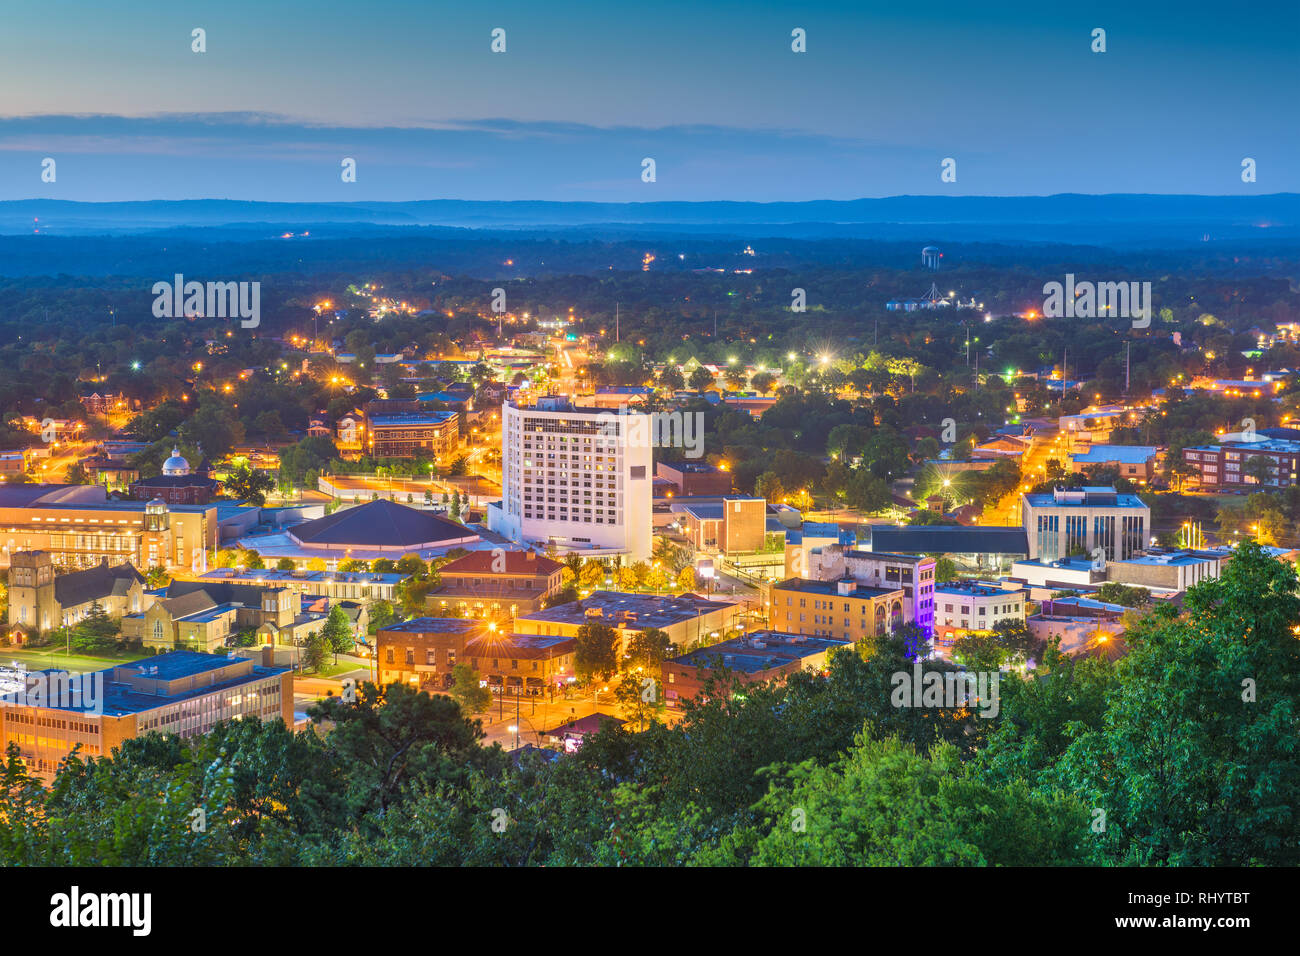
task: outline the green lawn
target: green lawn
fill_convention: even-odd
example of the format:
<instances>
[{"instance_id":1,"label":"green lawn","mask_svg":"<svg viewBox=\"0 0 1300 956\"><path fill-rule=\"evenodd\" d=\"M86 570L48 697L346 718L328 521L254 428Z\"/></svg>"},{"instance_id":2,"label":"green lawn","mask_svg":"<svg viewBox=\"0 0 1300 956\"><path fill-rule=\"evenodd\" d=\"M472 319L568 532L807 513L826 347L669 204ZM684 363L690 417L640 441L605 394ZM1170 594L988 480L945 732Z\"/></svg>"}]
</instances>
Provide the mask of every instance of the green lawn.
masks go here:
<instances>
[{"instance_id":1,"label":"green lawn","mask_svg":"<svg viewBox=\"0 0 1300 956\"><path fill-rule=\"evenodd\" d=\"M104 669L113 665L141 659L146 655L140 651L125 651L102 654L86 654L75 652L69 655L63 647L49 645L35 648L19 647L0 648L0 664L7 664L12 661L17 661L26 665L30 671L53 667L63 668L77 673Z\"/></svg>"},{"instance_id":2,"label":"green lawn","mask_svg":"<svg viewBox=\"0 0 1300 956\"><path fill-rule=\"evenodd\" d=\"M362 666L355 663L340 662L339 664L327 664L318 671L304 671L301 676L308 677L331 678L343 674L363 669Z\"/></svg>"}]
</instances>

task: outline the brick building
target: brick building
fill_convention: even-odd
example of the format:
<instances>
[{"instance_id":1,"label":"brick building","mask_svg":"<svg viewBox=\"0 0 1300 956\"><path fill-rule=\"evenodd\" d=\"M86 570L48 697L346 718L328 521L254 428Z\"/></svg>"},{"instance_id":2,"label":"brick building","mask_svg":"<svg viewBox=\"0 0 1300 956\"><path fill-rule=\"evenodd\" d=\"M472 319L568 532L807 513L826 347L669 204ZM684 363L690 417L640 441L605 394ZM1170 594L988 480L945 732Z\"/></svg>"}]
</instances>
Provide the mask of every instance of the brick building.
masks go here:
<instances>
[{"instance_id":1,"label":"brick building","mask_svg":"<svg viewBox=\"0 0 1300 956\"><path fill-rule=\"evenodd\" d=\"M377 458L416 458L422 451L427 457L443 459L454 457L460 446L460 432L459 415L453 411L437 411L423 410L419 401L390 401L369 402L364 409L364 438L366 455Z\"/></svg>"},{"instance_id":2,"label":"brick building","mask_svg":"<svg viewBox=\"0 0 1300 956\"><path fill-rule=\"evenodd\" d=\"M383 685L400 682L423 689L443 690L450 687L453 667L466 659L466 646L472 641L489 633L487 625L480 621L457 618L421 617L380 629L375 636L379 682Z\"/></svg>"},{"instance_id":3,"label":"brick building","mask_svg":"<svg viewBox=\"0 0 1300 956\"><path fill-rule=\"evenodd\" d=\"M439 568L441 587L427 596L427 604L442 615L452 610L463 610L473 616L510 616L540 610L544 600L562 589L563 564L532 551L509 551L495 549L488 551L474 551Z\"/></svg>"},{"instance_id":4,"label":"brick building","mask_svg":"<svg viewBox=\"0 0 1300 956\"><path fill-rule=\"evenodd\" d=\"M196 469L192 470L187 459L180 455L179 449L174 447L171 456L163 463L161 475L153 477L136 479L129 488L133 498L146 501L161 500L170 505L198 505L207 504L220 492L220 483L210 477L206 460Z\"/></svg>"},{"instance_id":5,"label":"brick building","mask_svg":"<svg viewBox=\"0 0 1300 956\"><path fill-rule=\"evenodd\" d=\"M701 497L729 495L733 489L731 473L703 461L661 461L656 464L656 475L670 483L676 496L691 497Z\"/></svg>"},{"instance_id":6,"label":"brick building","mask_svg":"<svg viewBox=\"0 0 1300 956\"><path fill-rule=\"evenodd\" d=\"M465 643L465 659L487 682L494 693L516 696L539 696L545 693L552 696L574 677L574 658L577 640L568 637L527 634L500 634L490 631Z\"/></svg>"},{"instance_id":7,"label":"brick building","mask_svg":"<svg viewBox=\"0 0 1300 956\"><path fill-rule=\"evenodd\" d=\"M1194 483L1199 491L1254 491L1288 487L1297 483L1297 464L1300 459L1300 442L1280 439L1268 439L1260 441L1187 447L1183 451L1183 459L1195 472ZM1267 475L1256 473L1258 466L1249 464L1252 458L1260 458L1267 462Z\"/></svg>"}]
</instances>

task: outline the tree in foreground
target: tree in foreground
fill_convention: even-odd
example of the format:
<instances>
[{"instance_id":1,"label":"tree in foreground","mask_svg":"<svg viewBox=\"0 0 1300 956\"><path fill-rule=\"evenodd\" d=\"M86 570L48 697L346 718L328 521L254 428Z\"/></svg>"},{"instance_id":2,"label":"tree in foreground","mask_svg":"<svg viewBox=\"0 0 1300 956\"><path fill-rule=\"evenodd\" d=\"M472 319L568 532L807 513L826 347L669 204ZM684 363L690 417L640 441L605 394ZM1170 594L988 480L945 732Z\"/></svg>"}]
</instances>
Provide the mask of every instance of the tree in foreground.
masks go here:
<instances>
[{"instance_id":1,"label":"tree in foreground","mask_svg":"<svg viewBox=\"0 0 1300 956\"><path fill-rule=\"evenodd\" d=\"M1129 653L1118 662L1100 726L1076 737L1057 766L1056 779L1105 813L1104 850L1114 862L1143 865L1297 865L1300 851L1295 835L1300 823L1300 643L1295 636L1300 614L1295 568L1268 557L1255 542L1239 545L1219 578L1203 582L1188 590L1182 615L1164 603L1126 634Z\"/></svg>"},{"instance_id":2,"label":"tree in foreground","mask_svg":"<svg viewBox=\"0 0 1300 956\"><path fill-rule=\"evenodd\" d=\"M484 711L491 705L492 697L490 689L482 685L480 674L467 663L457 663L453 668L452 675L453 679L450 694L461 706L465 713L479 713Z\"/></svg>"}]
</instances>

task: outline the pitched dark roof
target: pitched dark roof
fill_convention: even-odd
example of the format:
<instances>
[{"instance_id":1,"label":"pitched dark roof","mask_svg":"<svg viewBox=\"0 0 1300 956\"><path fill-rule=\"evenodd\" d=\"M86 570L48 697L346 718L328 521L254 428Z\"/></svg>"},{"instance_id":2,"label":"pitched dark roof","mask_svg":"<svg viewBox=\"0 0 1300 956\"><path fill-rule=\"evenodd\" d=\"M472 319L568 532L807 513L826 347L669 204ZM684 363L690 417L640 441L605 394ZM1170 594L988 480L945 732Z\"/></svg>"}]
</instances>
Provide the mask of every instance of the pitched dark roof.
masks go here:
<instances>
[{"instance_id":1,"label":"pitched dark roof","mask_svg":"<svg viewBox=\"0 0 1300 956\"><path fill-rule=\"evenodd\" d=\"M217 606L220 602L214 600L206 591L198 590L175 597L166 598L159 602L173 618L185 617Z\"/></svg>"},{"instance_id":2,"label":"pitched dark roof","mask_svg":"<svg viewBox=\"0 0 1300 956\"><path fill-rule=\"evenodd\" d=\"M231 603L260 608L262 594L268 587L223 581L190 581L172 580L166 591L166 600L172 600L198 592L205 593L213 605Z\"/></svg>"},{"instance_id":3,"label":"pitched dark roof","mask_svg":"<svg viewBox=\"0 0 1300 956\"><path fill-rule=\"evenodd\" d=\"M385 499L381 499L350 508L338 510L333 514L295 526L289 532L292 537L305 544L348 546L410 547L414 548L477 537L474 531L460 524Z\"/></svg>"},{"instance_id":4,"label":"pitched dark roof","mask_svg":"<svg viewBox=\"0 0 1300 956\"><path fill-rule=\"evenodd\" d=\"M134 583L144 584L144 578L129 562L111 568L105 562L89 569L57 575L54 583L56 600L64 608L74 607L112 596L122 596L128 593Z\"/></svg>"},{"instance_id":5,"label":"pitched dark roof","mask_svg":"<svg viewBox=\"0 0 1300 956\"><path fill-rule=\"evenodd\" d=\"M1027 534L1021 527L940 526L920 526L871 525L871 550L878 552L923 553L959 553L1028 554Z\"/></svg>"}]
</instances>

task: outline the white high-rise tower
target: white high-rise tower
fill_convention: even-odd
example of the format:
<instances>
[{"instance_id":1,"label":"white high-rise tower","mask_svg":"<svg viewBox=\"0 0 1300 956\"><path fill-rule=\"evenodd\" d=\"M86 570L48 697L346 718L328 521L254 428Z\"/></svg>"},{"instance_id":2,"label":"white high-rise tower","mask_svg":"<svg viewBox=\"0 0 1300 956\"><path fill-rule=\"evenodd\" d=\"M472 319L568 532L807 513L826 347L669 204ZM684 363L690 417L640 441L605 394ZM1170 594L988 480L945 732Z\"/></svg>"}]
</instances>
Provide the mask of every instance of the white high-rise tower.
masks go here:
<instances>
[{"instance_id":1,"label":"white high-rise tower","mask_svg":"<svg viewBox=\"0 0 1300 956\"><path fill-rule=\"evenodd\" d=\"M563 397L544 397L534 406L503 405L502 414L502 501L488 506L488 528L520 544L554 544L561 549L592 550L625 555L628 561L648 560L651 550L652 455L650 417L643 412L576 407Z\"/></svg>"}]
</instances>

